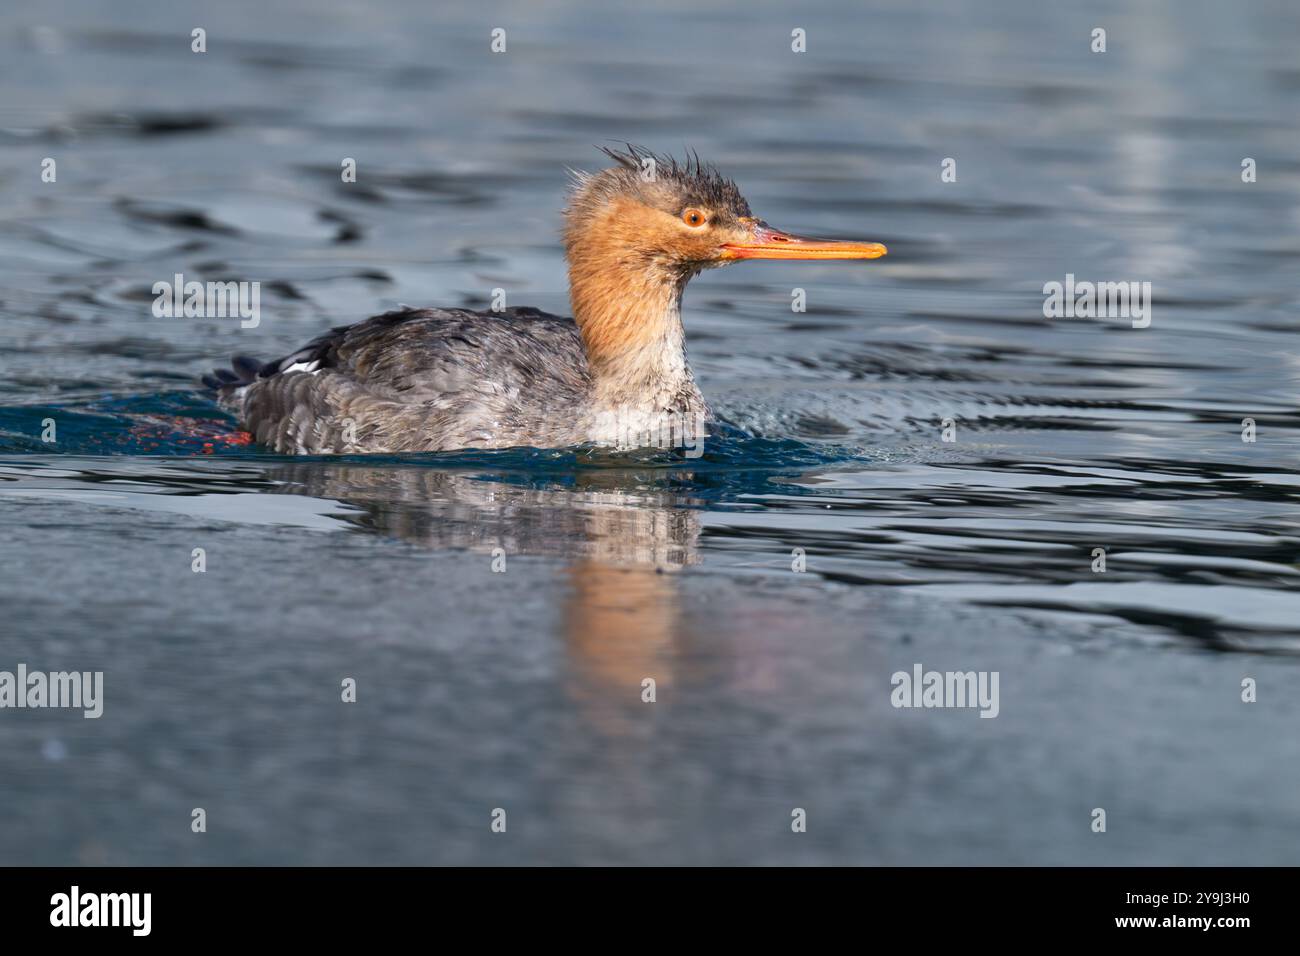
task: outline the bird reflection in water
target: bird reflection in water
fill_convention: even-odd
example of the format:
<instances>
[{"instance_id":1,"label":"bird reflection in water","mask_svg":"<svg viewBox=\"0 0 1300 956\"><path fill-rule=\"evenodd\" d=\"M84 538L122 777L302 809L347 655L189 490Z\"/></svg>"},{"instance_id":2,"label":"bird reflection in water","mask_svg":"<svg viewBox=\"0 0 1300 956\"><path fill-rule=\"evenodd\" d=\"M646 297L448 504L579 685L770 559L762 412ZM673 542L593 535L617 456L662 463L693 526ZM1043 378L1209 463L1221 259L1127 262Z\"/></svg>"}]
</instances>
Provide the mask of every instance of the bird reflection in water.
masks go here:
<instances>
[{"instance_id":1,"label":"bird reflection in water","mask_svg":"<svg viewBox=\"0 0 1300 956\"><path fill-rule=\"evenodd\" d=\"M307 462L275 466L268 475L283 492L336 500L359 509L344 520L424 548L491 553L499 547L507 557L542 556L566 559L567 592L562 607L563 636L568 653L567 689L597 727L614 735L631 731L636 708L644 707L642 681L653 678L657 692L679 677L679 648L684 639L676 571L699 561L700 512L696 501L667 489L670 483L690 476L670 470L641 471L606 469L577 472L565 486L518 483L419 467ZM484 575L492 574L485 559Z\"/></svg>"}]
</instances>

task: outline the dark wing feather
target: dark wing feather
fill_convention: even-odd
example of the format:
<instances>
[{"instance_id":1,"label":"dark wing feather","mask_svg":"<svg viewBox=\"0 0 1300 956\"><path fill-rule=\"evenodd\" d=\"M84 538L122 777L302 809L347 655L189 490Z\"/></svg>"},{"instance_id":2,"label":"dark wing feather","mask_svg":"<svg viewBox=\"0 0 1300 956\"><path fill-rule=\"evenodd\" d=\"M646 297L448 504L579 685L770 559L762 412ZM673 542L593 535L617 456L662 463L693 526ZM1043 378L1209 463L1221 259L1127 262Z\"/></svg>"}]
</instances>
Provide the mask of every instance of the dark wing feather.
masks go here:
<instances>
[{"instance_id":1,"label":"dark wing feather","mask_svg":"<svg viewBox=\"0 0 1300 956\"><path fill-rule=\"evenodd\" d=\"M513 430L527 432L568 404L577 404L589 389L590 378L581 338L572 320L525 307L489 313L457 309L404 309L379 315L354 325L336 328L281 359L263 364L242 357L233 363L236 383L229 372L205 379L236 407L245 426L261 440L282 450L330 449L337 444L338 421L346 417L360 426L376 448L409 450L491 444ZM311 373L294 369L305 365Z\"/></svg>"}]
</instances>

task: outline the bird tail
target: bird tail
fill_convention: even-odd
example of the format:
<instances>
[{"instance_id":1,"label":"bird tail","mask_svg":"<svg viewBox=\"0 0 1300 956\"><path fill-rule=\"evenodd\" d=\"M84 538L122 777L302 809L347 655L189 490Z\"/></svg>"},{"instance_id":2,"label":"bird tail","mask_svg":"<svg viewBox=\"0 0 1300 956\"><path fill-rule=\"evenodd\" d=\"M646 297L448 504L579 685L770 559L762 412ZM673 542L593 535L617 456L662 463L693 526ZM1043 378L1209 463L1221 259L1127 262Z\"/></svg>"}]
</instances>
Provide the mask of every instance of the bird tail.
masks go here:
<instances>
[{"instance_id":1,"label":"bird tail","mask_svg":"<svg viewBox=\"0 0 1300 956\"><path fill-rule=\"evenodd\" d=\"M262 374L267 364L246 355L237 355L232 358L230 369L216 368L212 373L203 375L201 379L204 385L209 389L216 391L221 398L228 398L238 389L251 384Z\"/></svg>"}]
</instances>

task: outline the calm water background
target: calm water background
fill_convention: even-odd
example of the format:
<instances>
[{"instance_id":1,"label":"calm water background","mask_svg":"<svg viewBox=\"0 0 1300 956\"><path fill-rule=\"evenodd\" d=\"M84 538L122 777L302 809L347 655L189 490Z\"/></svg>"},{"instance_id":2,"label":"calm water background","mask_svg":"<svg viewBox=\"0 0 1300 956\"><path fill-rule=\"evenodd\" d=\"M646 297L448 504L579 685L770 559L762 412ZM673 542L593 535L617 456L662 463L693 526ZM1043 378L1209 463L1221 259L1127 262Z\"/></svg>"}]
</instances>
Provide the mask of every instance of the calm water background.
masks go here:
<instances>
[{"instance_id":1,"label":"calm water background","mask_svg":"<svg viewBox=\"0 0 1300 956\"><path fill-rule=\"evenodd\" d=\"M117 2L4 5L0 34L0 668L103 670L106 712L0 711L0 863L1300 863L1300 597L1300 351L1296 344L1300 242L1300 11L1293 3L888 4L546 3ZM235 352L281 355L319 332L398 304L481 304L500 286L514 303L567 311L557 228L566 168L600 165L592 145L614 139L701 153L737 179L759 215L792 230L886 241L891 257L872 264L753 263L700 277L686 295L689 346L703 390L748 437L715 440L699 462L528 451L384 461L285 459L226 443L234 425L193 388L197 375ZM1000 671L1001 712L894 710L889 675L919 662L929 669ZM262 323L152 317L150 286L174 275L262 282ZM1154 323L1042 317L1042 285L1065 277L1153 282ZM508 53L488 53L491 28L507 29ZM1092 27L1108 28L1108 53L1089 52ZM358 703L339 703L342 678L358 680ZM194 26L208 30L208 54L189 52ZM358 183L340 183L341 158L357 159ZM190 833L191 808L207 809L208 833ZM791 808L807 809L808 833L790 833ZM494 807L508 810L507 835L489 833ZM1108 833L1089 832L1092 808L1108 810ZM939 182L942 158L958 159L958 182ZM808 53L790 53L792 28L808 30ZM807 289L808 313L791 313L791 288ZM57 158L57 184L39 181L44 156ZM1258 680L1258 704L1239 700L1244 677ZM640 702L642 678L658 680L658 702ZM1258 161L1259 182L1240 181L1245 156ZM940 441L941 419L957 420L957 443ZM807 573L791 573L792 549L806 549ZM1106 574L1090 571L1095 547L1108 550ZM56 419L58 443L40 441L43 419ZM1241 442L1244 417L1257 421L1258 442Z\"/></svg>"}]
</instances>

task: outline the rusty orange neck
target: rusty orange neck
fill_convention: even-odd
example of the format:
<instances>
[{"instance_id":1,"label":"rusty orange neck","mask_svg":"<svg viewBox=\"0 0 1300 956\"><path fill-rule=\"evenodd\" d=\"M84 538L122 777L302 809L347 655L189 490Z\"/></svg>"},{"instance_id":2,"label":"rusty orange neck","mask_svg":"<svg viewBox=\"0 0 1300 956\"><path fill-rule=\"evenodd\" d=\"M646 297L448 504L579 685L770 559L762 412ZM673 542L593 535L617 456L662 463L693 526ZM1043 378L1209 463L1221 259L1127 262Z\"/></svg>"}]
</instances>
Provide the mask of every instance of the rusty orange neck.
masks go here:
<instances>
[{"instance_id":1,"label":"rusty orange neck","mask_svg":"<svg viewBox=\"0 0 1300 956\"><path fill-rule=\"evenodd\" d=\"M685 353L685 341L680 312L681 297L689 277L675 267L636 250L629 236L622 242L593 242L569 250L570 297L574 315L584 342L599 404L668 407L676 394L696 391Z\"/></svg>"}]
</instances>

